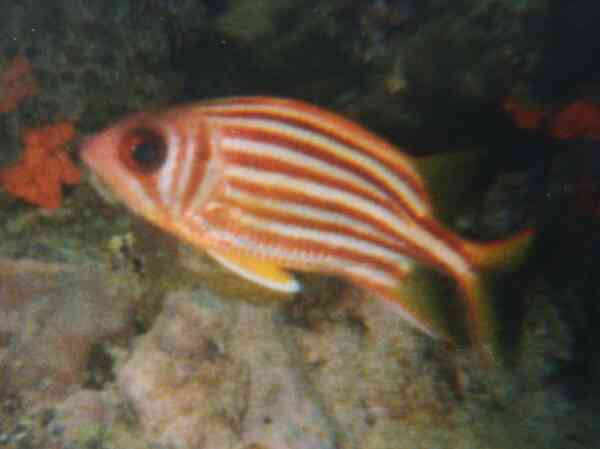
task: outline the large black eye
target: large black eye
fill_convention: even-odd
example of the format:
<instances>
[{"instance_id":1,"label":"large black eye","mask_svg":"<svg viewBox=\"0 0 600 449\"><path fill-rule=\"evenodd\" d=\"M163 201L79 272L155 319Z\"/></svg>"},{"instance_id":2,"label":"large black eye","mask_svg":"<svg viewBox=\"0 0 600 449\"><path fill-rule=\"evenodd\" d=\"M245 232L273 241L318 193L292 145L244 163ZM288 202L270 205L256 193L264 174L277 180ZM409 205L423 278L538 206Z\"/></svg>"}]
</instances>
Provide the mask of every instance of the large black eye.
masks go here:
<instances>
[{"instance_id":1,"label":"large black eye","mask_svg":"<svg viewBox=\"0 0 600 449\"><path fill-rule=\"evenodd\" d=\"M121 158L127 167L133 170L147 174L151 174L160 168L166 159L167 151L167 145L165 139L160 133L153 130L141 128L133 130L126 135L122 141L120 152Z\"/></svg>"}]
</instances>

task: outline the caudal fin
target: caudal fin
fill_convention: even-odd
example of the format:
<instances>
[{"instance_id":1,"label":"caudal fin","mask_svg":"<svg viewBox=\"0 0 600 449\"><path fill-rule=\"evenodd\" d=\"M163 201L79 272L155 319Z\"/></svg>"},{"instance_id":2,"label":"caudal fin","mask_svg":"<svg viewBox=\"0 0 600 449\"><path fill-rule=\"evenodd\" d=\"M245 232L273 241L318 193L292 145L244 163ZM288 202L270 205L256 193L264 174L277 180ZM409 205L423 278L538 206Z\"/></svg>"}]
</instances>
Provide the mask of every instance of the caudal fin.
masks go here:
<instances>
[{"instance_id":1,"label":"caudal fin","mask_svg":"<svg viewBox=\"0 0 600 449\"><path fill-rule=\"evenodd\" d=\"M519 267L524 261L532 244L536 232L532 229L526 229L507 239L482 243L464 242L464 247L468 257L476 268L487 271L511 271Z\"/></svg>"},{"instance_id":2,"label":"caudal fin","mask_svg":"<svg viewBox=\"0 0 600 449\"><path fill-rule=\"evenodd\" d=\"M478 270L476 274L467 278L463 278L460 283L467 301L467 321L471 338L481 352L484 360L493 363L499 356L499 322L496 315L491 292L495 289L494 285L502 274L515 270L523 263L532 244L534 235L534 230L527 229L506 240L481 243L466 242L464 247L474 267Z\"/></svg>"},{"instance_id":3,"label":"caudal fin","mask_svg":"<svg viewBox=\"0 0 600 449\"><path fill-rule=\"evenodd\" d=\"M499 321L496 315L492 292L497 290L494 285L502 273L516 269L524 260L531 245L534 234L533 230L525 230L508 239L479 244L470 242L463 242L465 251L473 269L470 273L455 273L463 302L457 300L452 284L449 279L438 271L417 265L411 273L401 279L395 288L389 291L383 291L382 298L395 305L402 316L414 325L432 337L455 342L462 339L466 330L470 340L480 352L483 360L487 365L494 365L500 357Z\"/></svg>"}]
</instances>

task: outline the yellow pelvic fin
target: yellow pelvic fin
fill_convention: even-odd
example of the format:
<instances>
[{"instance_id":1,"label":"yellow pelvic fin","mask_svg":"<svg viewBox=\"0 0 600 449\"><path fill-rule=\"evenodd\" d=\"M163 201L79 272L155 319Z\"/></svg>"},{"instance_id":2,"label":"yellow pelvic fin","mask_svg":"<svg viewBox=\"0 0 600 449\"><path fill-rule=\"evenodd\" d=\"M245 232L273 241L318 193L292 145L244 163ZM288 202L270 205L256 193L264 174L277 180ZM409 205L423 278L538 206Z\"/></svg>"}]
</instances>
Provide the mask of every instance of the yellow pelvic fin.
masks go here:
<instances>
[{"instance_id":1,"label":"yellow pelvic fin","mask_svg":"<svg viewBox=\"0 0 600 449\"><path fill-rule=\"evenodd\" d=\"M235 254L232 252L221 252L209 249L208 253L215 259L225 267L246 279L270 289L287 293L294 293L300 290L300 284L294 277L294 276L271 262L267 262L251 256Z\"/></svg>"}]
</instances>

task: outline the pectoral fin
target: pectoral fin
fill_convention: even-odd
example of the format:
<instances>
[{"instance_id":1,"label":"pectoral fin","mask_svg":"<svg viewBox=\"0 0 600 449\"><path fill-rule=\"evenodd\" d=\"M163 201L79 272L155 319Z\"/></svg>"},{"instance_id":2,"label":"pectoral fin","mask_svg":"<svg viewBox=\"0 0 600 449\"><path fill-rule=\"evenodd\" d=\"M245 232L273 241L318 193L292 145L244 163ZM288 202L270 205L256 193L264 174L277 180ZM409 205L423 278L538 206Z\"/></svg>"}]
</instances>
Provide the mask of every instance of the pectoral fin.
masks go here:
<instances>
[{"instance_id":1,"label":"pectoral fin","mask_svg":"<svg viewBox=\"0 0 600 449\"><path fill-rule=\"evenodd\" d=\"M282 269L273 263L264 261L250 256L235 254L231 252L219 252L212 250L207 252L225 267L246 279L273 290L289 293L294 293L300 290L300 285L293 275Z\"/></svg>"}]
</instances>

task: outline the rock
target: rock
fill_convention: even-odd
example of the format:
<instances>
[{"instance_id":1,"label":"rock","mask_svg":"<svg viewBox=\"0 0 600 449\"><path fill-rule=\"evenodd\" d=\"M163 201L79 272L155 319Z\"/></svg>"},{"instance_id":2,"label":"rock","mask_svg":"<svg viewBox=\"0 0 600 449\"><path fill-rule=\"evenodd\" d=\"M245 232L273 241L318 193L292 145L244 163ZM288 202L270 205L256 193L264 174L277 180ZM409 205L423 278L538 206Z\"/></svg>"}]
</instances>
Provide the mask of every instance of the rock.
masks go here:
<instances>
[{"instance_id":1,"label":"rock","mask_svg":"<svg viewBox=\"0 0 600 449\"><path fill-rule=\"evenodd\" d=\"M114 282L106 272L89 266L79 266L38 262L30 260L20 260L16 261L0 259L0 392L19 396L25 407L35 409L65 398L69 392L83 385L90 376L89 367L93 365L92 356L94 345L117 338L124 338L133 333L132 310L136 298L130 284L128 293Z\"/></svg>"},{"instance_id":2,"label":"rock","mask_svg":"<svg viewBox=\"0 0 600 449\"><path fill-rule=\"evenodd\" d=\"M577 425L564 426L572 418L575 402L564 395L560 384L548 384L549 353L557 349L553 332L538 333L550 319L537 310L538 324L525 326L523 359L517 368L482 369L478 359L465 350L455 351L418 333L382 303L345 288L328 297L325 289L338 283L309 284L302 297L290 303L259 305L213 293L206 289L167 291L162 309L145 333L134 338L132 319L139 314L131 285L127 294L111 274L86 266L3 260L0 265L0 442L21 447L66 447L258 449L393 449L400 447L547 448L550 441L566 441L578 425L587 426L595 417L582 414L576 417ZM560 350L569 358L569 341L567 337Z\"/></svg>"},{"instance_id":3,"label":"rock","mask_svg":"<svg viewBox=\"0 0 600 449\"><path fill-rule=\"evenodd\" d=\"M130 358L118 372L118 384L123 394L136 412L143 432L149 442L171 448L244 448L255 444L270 448L334 448L333 434L318 400L278 334L273 318L273 308L221 300L204 291L172 293L166 300L164 309L149 333L139 338Z\"/></svg>"},{"instance_id":4,"label":"rock","mask_svg":"<svg viewBox=\"0 0 600 449\"><path fill-rule=\"evenodd\" d=\"M441 442L449 424L440 422L452 407L452 395L441 374L439 361L433 362L431 340L418 333L380 301L349 291L342 295L328 315L320 318L318 328L314 330L298 327L289 329L290 338L295 343L298 362L303 364L312 384L322 399L329 415L340 429L338 447L345 448L444 447Z\"/></svg>"}]
</instances>

